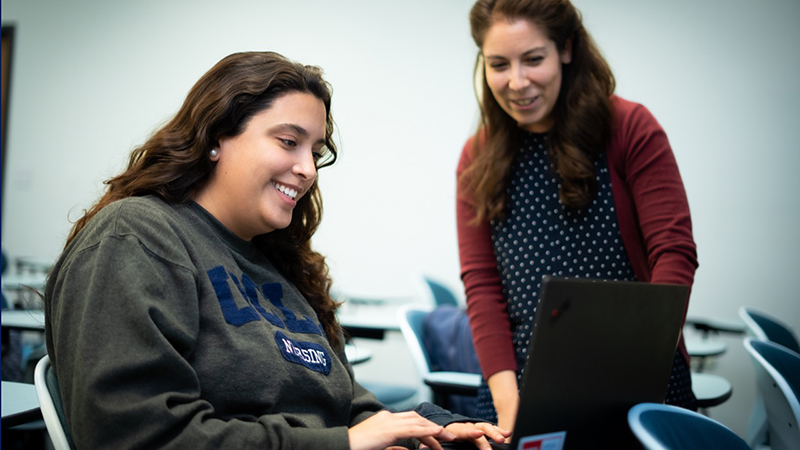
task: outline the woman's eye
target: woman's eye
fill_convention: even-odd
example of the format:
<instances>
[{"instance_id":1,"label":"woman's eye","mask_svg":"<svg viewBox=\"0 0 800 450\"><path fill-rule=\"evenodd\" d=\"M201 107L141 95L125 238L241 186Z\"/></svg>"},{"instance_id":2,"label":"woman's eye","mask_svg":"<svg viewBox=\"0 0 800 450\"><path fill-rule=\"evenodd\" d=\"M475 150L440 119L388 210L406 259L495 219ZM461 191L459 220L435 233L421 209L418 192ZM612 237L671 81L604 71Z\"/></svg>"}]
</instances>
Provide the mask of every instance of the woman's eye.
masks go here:
<instances>
[{"instance_id":1,"label":"woman's eye","mask_svg":"<svg viewBox=\"0 0 800 450\"><path fill-rule=\"evenodd\" d=\"M489 66L494 70L501 70L506 67L506 63L493 63Z\"/></svg>"},{"instance_id":2,"label":"woman's eye","mask_svg":"<svg viewBox=\"0 0 800 450\"><path fill-rule=\"evenodd\" d=\"M284 145L291 146L293 147L297 145L296 141L290 139L286 139L280 138L279 139Z\"/></svg>"},{"instance_id":3,"label":"woman's eye","mask_svg":"<svg viewBox=\"0 0 800 450\"><path fill-rule=\"evenodd\" d=\"M320 149L322 150L314 151L313 150L312 155L315 162L319 162L322 158L323 159L326 154L327 153L325 149Z\"/></svg>"},{"instance_id":4,"label":"woman's eye","mask_svg":"<svg viewBox=\"0 0 800 450\"><path fill-rule=\"evenodd\" d=\"M528 58L528 62L531 63L537 64L541 62L543 59L543 57L537 56L538 57L534 57Z\"/></svg>"}]
</instances>

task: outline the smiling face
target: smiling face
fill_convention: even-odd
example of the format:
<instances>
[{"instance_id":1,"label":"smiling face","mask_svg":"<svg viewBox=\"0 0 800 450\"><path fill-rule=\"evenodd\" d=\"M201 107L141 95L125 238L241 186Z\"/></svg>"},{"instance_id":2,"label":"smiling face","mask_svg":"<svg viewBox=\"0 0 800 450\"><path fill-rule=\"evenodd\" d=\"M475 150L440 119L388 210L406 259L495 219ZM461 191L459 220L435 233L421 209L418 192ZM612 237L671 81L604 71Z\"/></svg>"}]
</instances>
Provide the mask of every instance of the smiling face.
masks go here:
<instances>
[{"instance_id":1,"label":"smiling face","mask_svg":"<svg viewBox=\"0 0 800 450\"><path fill-rule=\"evenodd\" d=\"M548 131L553 126L552 112L560 92L562 76L562 64L568 64L572 58L568 46L563 52L559 52L554 41L550 40L540 27L530 21L523 19L509 19L498 17L485 34L482 52L484 56L486 81L494 98L503 110L517 122L519 126L527 131L541 133Z\"/></svg>"},{"instance_id":2,"label":"smiling face","mask_svg":"<svg viewBox=\"0 0 800 450\"><path fill-rule=\"evenodd\" d=\"M291 223L293 210L298 201L314 183L316 176L316 164L325 143L326 110L322 101L311 94L292 92L281 96L274 100L269 108L253 115L242 132L237 136L220 138L216 154L209 157L217 164L207 185L199 191L193 199L236 235L247 241L258 235L285 228Z\"/></svg>"}]
</instances>

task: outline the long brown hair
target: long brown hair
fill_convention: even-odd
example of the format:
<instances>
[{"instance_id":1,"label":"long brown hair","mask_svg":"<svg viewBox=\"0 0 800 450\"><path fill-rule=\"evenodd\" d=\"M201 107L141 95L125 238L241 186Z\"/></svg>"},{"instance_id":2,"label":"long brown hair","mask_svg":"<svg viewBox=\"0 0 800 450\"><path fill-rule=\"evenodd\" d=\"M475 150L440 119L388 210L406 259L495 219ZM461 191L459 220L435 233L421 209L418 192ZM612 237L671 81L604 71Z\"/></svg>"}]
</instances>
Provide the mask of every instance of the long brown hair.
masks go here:
<instances>
[{"instance_id":1,"label":"long brown hair","mask_svg":"<svg viewBox=\"0 0 800 450\"><path fill-rule=\"evenodd\" d=\"M333 141L334 124L331 112L331 89L318 67L297 64L274 52L246 52L233 54L224 58L199 79L189 92L181 108L171 120L131 153L127 169L121 174L105 182L107 186L104 195L76 221L67 239L67 246L88 222L103 208L117 200L133 196L156 195L170 203L187 203L208 182L216 164L208 158L208 152L217 145L220 137L234 137L244 131L249 120L256 114L269 108L276 99L290 92L309 93L323 101L326 111L325 155L318 163L318 168L334 164L338 152ZM328 339L335 348L340 349L343 344L339 338L341 330L335 312L338 305L330 296L331 279L323 256L311 249L310 241L320 222L322 214L322 198L315 182L307 193L297 202L290 225L286 228L255 237L252 243L272 261L281 260L280 270L302 293L316 312Z\"/></svg>"},{"instance_id":2,"label":"long brown hair","mask_svg":"<svg viewBox=\"0 0 800 450\"><path fill-rule=\"evenodd\" d=\"M470 10L471 35L479 48L474 75L482 79L481 122L473 144L474 161L463 173L459 181L473 194L476 201L476 221L502 219L507 201L506 186L522 134L516 122L499 105L488 86L481 53L486 33L497 20L527 20L539 26L555 44L560 54L570 45L572 57L570 64L562 64L562 84L553 113L554 125L547 135L549 153L561 180L560 199L564 205L573 208L585 208L597 195L597 182L593 163L596 156L603 149L611 134L613 110L609 97L615 90L615 81L611 70L582 24L580 12L567 0L478 0Z\"/></svg>"}]
</instances>

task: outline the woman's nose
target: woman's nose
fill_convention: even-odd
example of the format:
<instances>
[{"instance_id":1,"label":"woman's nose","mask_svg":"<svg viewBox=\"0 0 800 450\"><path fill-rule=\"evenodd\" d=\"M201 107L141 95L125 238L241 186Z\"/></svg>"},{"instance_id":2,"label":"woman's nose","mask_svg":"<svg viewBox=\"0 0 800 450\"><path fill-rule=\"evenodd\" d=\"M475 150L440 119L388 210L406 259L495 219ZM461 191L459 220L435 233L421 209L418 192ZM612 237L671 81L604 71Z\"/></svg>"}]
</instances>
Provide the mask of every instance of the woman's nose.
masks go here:
<instances>
[{"instance_id":1,"label":"woman's nose","mask_svg":"<svg viewBox=\"0 0 800 450\"><path fill-rule=\"evenodd\" d=\"M530 85L530 80L528 79L524 69L521 65L516 65L511 67L511 70L509 70L509 76L508 85L511 90L519 91L525 88Z\"/></svg>"},{"instance_id":2,"label":"woman's nose","mask_svg":"<svg viewBox=\"0 0 800 450\"><path fill-rule=\"evenodd\" d=\"M315 179L316 175L316 164L313 152L312 151L308 151L301 154L293 167L294 173L304 179L311 181Z\"/></svg>"}]
</instances>

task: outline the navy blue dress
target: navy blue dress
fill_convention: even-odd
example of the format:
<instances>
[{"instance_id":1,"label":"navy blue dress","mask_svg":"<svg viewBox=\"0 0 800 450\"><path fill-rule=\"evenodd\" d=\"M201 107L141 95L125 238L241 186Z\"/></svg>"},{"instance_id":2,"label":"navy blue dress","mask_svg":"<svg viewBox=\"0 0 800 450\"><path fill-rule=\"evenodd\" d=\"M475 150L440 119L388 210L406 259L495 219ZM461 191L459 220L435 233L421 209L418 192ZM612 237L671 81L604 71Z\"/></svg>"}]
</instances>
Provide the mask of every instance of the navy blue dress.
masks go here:
<instances>
[{"instance_id":1,"label":"navy blue dress","mask_svg":"<svg viewBox=\"0 0 800 450\"><path fill-rule=\"evenodd\" d=\"M560 179L548 155L545 134L527 133L513 167L508 186L508 201L505 218L491 222L493 243L511 324L519 381L526 361L543 275L568 277L634 281L635 277L618 228L607 158L602 152L595 162L598 185L598 194L589 206L580 210L566 208L559 199ZM690 371L679 350L675 356L666 402L696 410L696 401L691 390ZM479 390L478 401L478 417L496 422L496 414L488 387L485 381Z\"/></svg>"}]
</instances>

